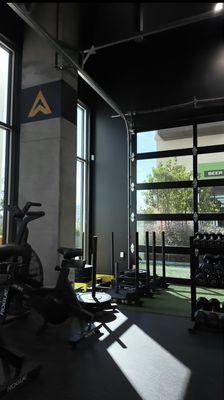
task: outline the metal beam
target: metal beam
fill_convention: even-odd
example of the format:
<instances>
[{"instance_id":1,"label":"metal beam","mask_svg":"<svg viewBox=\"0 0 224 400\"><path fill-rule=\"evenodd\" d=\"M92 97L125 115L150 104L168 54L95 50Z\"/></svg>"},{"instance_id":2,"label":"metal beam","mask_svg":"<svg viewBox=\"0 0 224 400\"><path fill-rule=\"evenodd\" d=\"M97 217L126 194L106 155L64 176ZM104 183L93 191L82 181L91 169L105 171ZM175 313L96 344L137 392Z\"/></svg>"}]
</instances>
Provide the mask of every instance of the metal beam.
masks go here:
<instances>
[{"instance_id":1,"label":"metal beam","mask_svg":"<svg viewBox=\"0 0 224 400\"><path fill-rule=\"evenodd\" d=\"M70 67L75 68L78 72L79 76L104 100L109 106L117 112L117 114L125 120L125 117L122 111L119 107L105 92L83 69L65 49L61 46L59 42L52 37L46 30L35 21L31 17L28 13L23 10L17 3L7 3L8 6L25 22L40 36L46 40L59 54L63 56L66 61L70 64Z\"/></svg>"},{"instance_id":2,"label":"metal beam","mask_svg":"<svg viewBox=\"0 0 224 400\"><path fill-rule=\"evenodd\" d=\"M187 108L192 106L192 107L197 109L198 108L208 105L213 104L218 105L222 105L224 102L224 97L197 99L195 96L194 99L190 101L183 103L167 106L157 108L153 109L145 110L132 111L132 115L133 117L137 116L150 114L168 111L175 111ZM120 117L120 115L112 115L111 118L115 118ZM128 116L129 114L130 113L126 113L123 115Z\"/></svg>"},{"instance_id":3,"label":"metal beam","mask_svg":"<svg viewBox=\"0 0 224 400\"><path fill-rule=\"evenodd\" d=\"M223 11L216 13L215 14L213 10L211 11L210 11L193 16L185 18L169 23L151 31L135 35L119 40L96 46L92 46L91 48L94 48L95 52L102 49L116 45L122 44L131 41L135 40L142 39L145 37L150 36L167 31L175 29L181 27L206 20L219 17L223 17L224 13ZM90 49L86 49L81 52L84 54L89 53Z\"/></svg>"}]
</instances>

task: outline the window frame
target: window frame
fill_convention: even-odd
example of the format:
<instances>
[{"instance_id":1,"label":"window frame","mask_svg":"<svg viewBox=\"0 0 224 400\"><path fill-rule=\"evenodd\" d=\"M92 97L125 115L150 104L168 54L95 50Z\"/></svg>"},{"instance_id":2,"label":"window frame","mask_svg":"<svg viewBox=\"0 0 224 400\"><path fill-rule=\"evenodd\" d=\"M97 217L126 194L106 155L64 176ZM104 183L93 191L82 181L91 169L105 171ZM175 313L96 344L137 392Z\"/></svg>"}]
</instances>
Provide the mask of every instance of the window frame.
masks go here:
<instances>
[{"instance_id":1,"label":"window frame","mask_svg":"<svg viewBox=\"0 0 224 400\"><path fill-rule=\"evenodd\" d=\"M84 199L84 208L82 205L82 226L84 229L84 235L82 239L82 246L84 253L85 258L88 258L89 252L89 201L90 179L90 111L88 106L78 99L77 104L77 111L79 107L85 111L85 119L84 123L85 135L85 156L84 158L77 155L77 143L78 135L76 135L76 144L75 167L75 176L76 178L77 166L78 162L82 163L85 167L85 172L84 170L85 178L85 184L83 185ZM77 183L75 178L75 201L76 201ZM75 228L76 226L76 203L75 204ZM75 247L76 245L76 234L75 236ZM78 128L78 123L77 126Z\"/></svg>"},{"instance_id":2,"label":"window frame","mask_svg":"<svg viewBox=\"0 0 224 400\"><path fill-rule=\"evenodd\" d=\"M11 43L4 37L0 33L0 46L9 53L8 74L7 101L7 107L6 122L0 120L0 128L4 130L6 134L5 157L5 171L4 194L3 230L2 235L2 243L4 244L10 240L11 228L8 214L6 211L6 206L11 202L15 202L18 196L18 181L14 182L14 173L18 166L17 162L19 158L14 157L15 153L19 154L19 147L16 150L15 141L20 139L15 139L15 135L18 126L15 122L14 124L16 111L15 108L15 88L18 87L18 83L20 79L20 72L15 70L16 62L18 58L18 52L14 45ZM15 163L16 164L12 165L12 160L14 159ZM18 131L18 137L19 135L19 129Z\"/></svg>"},{"instance_id":3,"label":"window frame","mask_svg":"<svg viewBox=\"0 0 224 400\"><path fill-rule=\"evenodd\" d=\"M130 156L131 160L130 187L130 213L129 217L130 225L130 239L129 243L130 259L130 264L135 264L135 252L131 253L131 247L135 242L135 234L138 221L181 220L193 221L194 230L194 234L198 231L199 221L224 221L224 213L198 213L198 189L205 187L224 186L224 179L206 179L200 180L198 177L198 155L223 152L223 145L198 146L198 142L197 129L198 125L220 121L224 121L224 114L212 117L208 117L202 116L198 118L193 118L186 120L180 124L176 123L155 127L148 127L147 131L151 131L161 129L167 129L192 125L193 129L192 148L156 151L141 153L137 153L137 136L139 132L146 132L142 129L136 130L134 135L131 135L131 145ZM137 190L157 189L180 188L187 188L193 188L193 213L185 214L137 214ZM166 157L183 156L191 154L193 163L193 177L192 181L161 182L152 183L137 183L137 161L145 159L160 159ZM166 254L190 254L190 243L189 247L181 246L166 246ZM190 283L189 279L173 278L166 277L168 281L176 283ZM145 246L139 246L139 252L145 252ZM161 246L156 246L156 252L161 252ZM152 251L152 245L149 250Z\"/></svg>"}]
</instances>

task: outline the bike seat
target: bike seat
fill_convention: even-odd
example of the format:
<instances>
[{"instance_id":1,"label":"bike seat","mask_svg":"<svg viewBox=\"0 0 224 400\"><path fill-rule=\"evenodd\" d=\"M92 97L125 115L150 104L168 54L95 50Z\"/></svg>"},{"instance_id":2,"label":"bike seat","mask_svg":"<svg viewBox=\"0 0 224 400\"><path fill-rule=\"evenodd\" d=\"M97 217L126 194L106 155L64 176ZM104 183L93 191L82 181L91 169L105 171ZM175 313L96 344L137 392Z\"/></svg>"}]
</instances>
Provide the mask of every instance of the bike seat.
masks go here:
<instances>
[{"instance_id":1,"label":"bike seat","mask_svg":"<svg viewBox=\"0 0 224 400\"><path fill-rule=\"evenodd\" d=\"M16 257L21 256L24 258L22 259L28 260L30 255L30 248L27 246L21 246L17 244L12 243L10 244L5 244L0 246L0 262L6 261L7 260L11 257Z\"/></svg>"},{"instance_id":2,"label":"bike seat","mask_svg":"<svg viewBox=\"0 0 224 400\"><path fill-rule=\"evenodd\" d=\"M83 250L79 248L71 248L61 247L58 249L58 253L62 255L63 255L64 259L71 259L75 257L82 257L83 255Z\"/></svg>"}]
</instances>

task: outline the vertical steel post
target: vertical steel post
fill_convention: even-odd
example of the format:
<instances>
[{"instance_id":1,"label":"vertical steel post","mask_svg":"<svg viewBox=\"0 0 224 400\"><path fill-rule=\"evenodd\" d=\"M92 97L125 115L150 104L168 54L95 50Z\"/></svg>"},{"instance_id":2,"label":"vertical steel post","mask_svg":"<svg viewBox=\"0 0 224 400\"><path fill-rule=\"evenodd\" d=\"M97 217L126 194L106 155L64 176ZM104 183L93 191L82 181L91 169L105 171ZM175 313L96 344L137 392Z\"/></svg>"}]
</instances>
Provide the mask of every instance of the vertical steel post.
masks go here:
<instances>
[{"instance_id":1,"label":"vertical steel post","mask_svg":"<svg viewBox=\"0 0 224 400\"><path fill-rule=\"evenodd\" d=\"M111 274L114 275L115 275L115 270L114 266L115 268L114 261L114 232L112 232L111 237Z\"/></svg>"},{"instance_id":2,"label":"vertical steel post","mask_svg":"<svg viewBox=\"0 0 224 400\"><path fill-rule=\"evenodd\" d=\"M152 247L153 263L153 283L155 288L156 286L156 234L154 231L152 234L152 239L153 239L152 243Z\"/></svg>"},{"instance_id":3,"label":"vertical steel post","mask_svg":"<svg viewBox=\"0 0 224 400\"><path fill-rule=\"evenodd\" d=\"M92 265L92 296L94 299L96 292L96 280L97 262L97 236L94 236L93 239L93 248Z\"/></svg>"},{"instance_id":4,"label":"vertical steel post","mask_svg":"<svg viewBox=\"0 0 224 400\"><path fill-rule=\"evenodd\" d=\"M166 283L166 269L165 252L165 233L166 232L162 231L162 271L163 281L163 285L167 284Z\"/></svg>"},{"instance_id":5,"label":"vertical steel post","mask_svg":"<svg viewBox=\"0 0 224 400\"><path fill-rule=\"evenodd\" d=\"M139 236L138 232L136 232L135 237L135 268L135 282L136 292L140 291L139 290Z\"/></svg>"},{"instance_id":6,"label":"vertical steel post","mask_svg":"<svg viewBox=\"0 0 224 400\"><path fill-rule=\"evenodd\" d=\"M149 251L149 233L150 232L146 231L146 284L147 290L150 290L150 268Z\"/></svg>"}]
</instances>

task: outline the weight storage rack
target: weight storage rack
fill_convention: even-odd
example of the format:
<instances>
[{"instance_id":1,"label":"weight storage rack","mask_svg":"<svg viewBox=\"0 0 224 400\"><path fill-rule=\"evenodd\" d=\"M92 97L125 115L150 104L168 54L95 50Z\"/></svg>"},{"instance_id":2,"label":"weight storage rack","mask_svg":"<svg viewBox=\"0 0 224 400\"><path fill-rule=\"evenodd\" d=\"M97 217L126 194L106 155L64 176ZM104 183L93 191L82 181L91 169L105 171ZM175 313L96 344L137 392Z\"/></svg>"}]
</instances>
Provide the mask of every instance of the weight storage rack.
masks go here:
<instances>
[{"instance_id":1,"label":"weight storage rack","mask_svg":"<svg viewBox=\"0 0 224 400\"><path fill-rule=\"evenodd\" d=\"M190 240L190 267L191 289L191 319L194 323L193 328L190 328L189 331L191 333L195 332L198 328L198 325L195 319L195 314L197 310L197 286L195 277L196 275L196 271L199 265L199 256L209 253L215 255L220 254L224 255L224 247L217 247L214 242L213 247L208 247L207 243L204 243L203 246L199 243L196 245L194 241L195 237L191 235ZM219 317L224 316L224 312L220 312L216 311ZM224 330L224 324L219 323L219 327ZM209 310L208 312L204 311L209 314Z\"/></svg>"}]
</instances>

